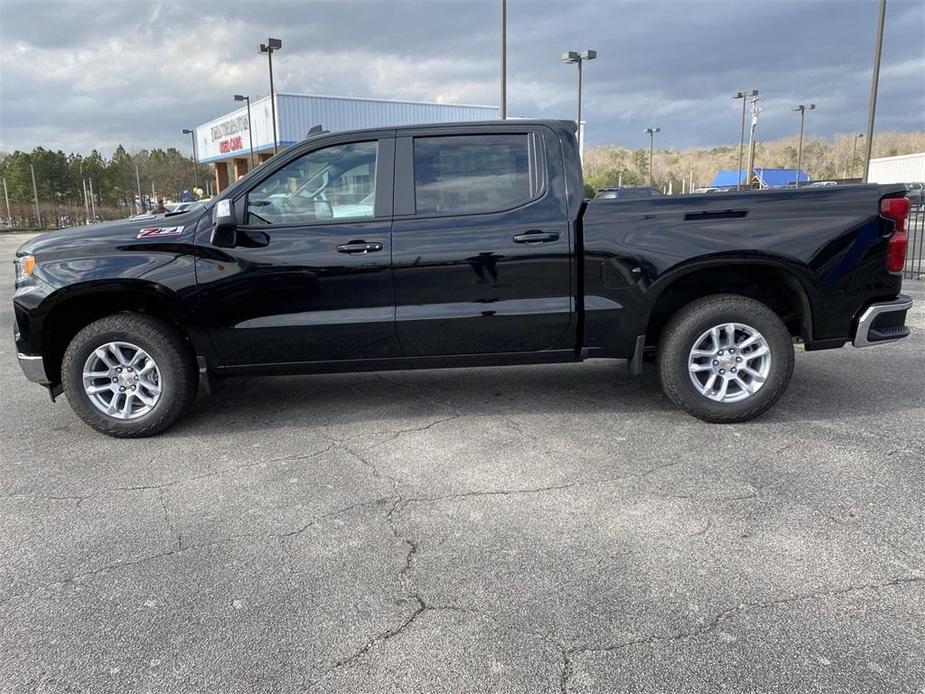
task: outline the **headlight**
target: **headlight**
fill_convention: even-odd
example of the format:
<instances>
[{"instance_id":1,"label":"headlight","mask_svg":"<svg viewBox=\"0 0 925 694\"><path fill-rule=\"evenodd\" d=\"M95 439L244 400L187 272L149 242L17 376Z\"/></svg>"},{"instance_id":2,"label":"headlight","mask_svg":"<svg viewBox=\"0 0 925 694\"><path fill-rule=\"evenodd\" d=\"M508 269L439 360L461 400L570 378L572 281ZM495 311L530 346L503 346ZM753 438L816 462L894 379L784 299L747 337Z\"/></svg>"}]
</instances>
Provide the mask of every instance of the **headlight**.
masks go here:
<instances>
[{"instance_id":1,"label":"headlight","mask_svg":"<svg viewBox=\"0 0 925 694\"><path fill-rule=\"evenodd\" d=\"M35 258L31 255L17 256L14 262L15 264L15 280L16 284L19 284L27 279L33 272L35 265Z\"/></svg>"}]
</instances>

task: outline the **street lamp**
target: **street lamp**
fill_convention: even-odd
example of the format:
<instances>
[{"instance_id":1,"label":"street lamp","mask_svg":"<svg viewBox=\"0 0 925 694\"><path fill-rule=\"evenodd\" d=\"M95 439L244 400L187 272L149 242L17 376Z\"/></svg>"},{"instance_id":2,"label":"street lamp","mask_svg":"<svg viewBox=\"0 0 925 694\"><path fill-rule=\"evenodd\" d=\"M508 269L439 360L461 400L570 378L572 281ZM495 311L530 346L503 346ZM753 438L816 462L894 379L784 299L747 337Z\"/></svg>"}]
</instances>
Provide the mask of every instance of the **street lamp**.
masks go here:
<instances>
[{"instance_id":1,"label":"street lamp","mask_svg":"<svg viewBox=\"0 0 925 694\"><path fill-rule=\"evenodd\" d=\"M798 157L796 177L795 187L799 188L802 160L802 149L804 129L805 113L808 110L815 110L816 106L813 104L805 105L801 104L791 109L795 112L800 112L800 131L798 149Z\"/></svg>"},{"instance_id":2,"label":"street lamp","mask_svg":"<svg viewBox=\"0 0 925 694\"><path fill-rule=\"evenodd\" d=\"M577 85L577 120L580 152L583 151L583 141L581 123L582 85L582 65L584 61L588 61L596 59L597 55L597 51L593 50L585 50L580 52L574 51L568 51L561 54L562 61L568 64L577 64L577 74L578 78Z\"/></svg>"},{"instance_id":3,"label":"street lamp","mask_svg":"<svg viewBox=\"0 0 925 694\"><path fill-rule=\"evenodd\" d=\"M742 112L741 119L740 142L738 157L738 168L736 190L741 190L741 177L743 161L746 106L748 97L758 97L758 90L739 91L732 97L735 99L742 99Z\"/></svg>"},{"instance_id":4,"label":"street lamp","mask_svg":"<svg viewBox=\"0 0 925 694\"><path fill-rule=\"evenodd\" d=\"M856 166L856 154L858 139L863 138L865 133L857 133L853 139L852 156L851 161L850 172L853 177Z\"/></svg>"},{"instance_id":5,"label":"street lamp","mask_svg":"<svg viewBox=\"0 0 925 694\"><path fill-rule=\"evenodd\" d=\"M190 135L192 144L192 152L194 168L194 177L195 187L199 188L198 173L198 162L196 154L195 131L191 129L183 129L181 133Z\"/></svg>"},{"instance_id":6,"label":"street lamp","mask_svg":"<svg viewBox=\"0 0 925 694\"><path fill-rule=\"evenodd\" d=\"M245 101L247 108L247 117L249 137L250 157L251 168L253 169L255 165L254 162L253 136L251 116L250 101L249 96L237 94L234 94L234 101Z\"/></svg>"},{"instance_id":7,"label":"street lamp","mask_svg":"<svg viewBox=\"0 0 925 694\"><path fill-rule=\"evenodd\" d=\"M266 53L268 58L270 87L271 115L273 126L274 156L278 151L277 129L276 122L275 103L273 78L272 57L273 52L281 48L282 44L280 39L268 38L266 44L260 44L259 49L260 53Z\"/></svg>"},{"instance_id":8,"label":"street lamp","mask_svg":"<svg viewBox=\"0 0 925 694\"><path fill-rule=\"evenodd\" d=\"M650 135L650 145L649 168L648 179L650 188L653 184L653 163L654 141L654 133L660 132L660 128L650 128L645 129L643 132Z\"/></svg>"}]
</instances>

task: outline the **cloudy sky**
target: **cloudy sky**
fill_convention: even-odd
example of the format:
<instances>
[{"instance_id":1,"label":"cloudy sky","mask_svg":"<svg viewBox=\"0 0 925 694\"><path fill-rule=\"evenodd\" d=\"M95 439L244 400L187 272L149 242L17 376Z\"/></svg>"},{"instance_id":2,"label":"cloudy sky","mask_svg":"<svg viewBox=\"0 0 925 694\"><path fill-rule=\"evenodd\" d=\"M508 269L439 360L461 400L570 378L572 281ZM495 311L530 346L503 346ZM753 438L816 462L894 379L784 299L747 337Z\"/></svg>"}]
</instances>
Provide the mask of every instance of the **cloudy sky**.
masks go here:
<instances>
[{"instance_id":1,"label":"cloudy sky","mask_svg":"<svg viewBox=\"0 0 925 694\"><path fill-rule=\"evenodd\" d=\"M282 38L285 45L274 61L277 91L485 104L498 104L499 0L335 2L249 0L50 2L43 0L0 0L0 152L43 146L82 152L97 147L107 154L120 142L129 148L188 144L179 131L234 109L233 93L267 94L266 58L257 53L257 44L269 35ZM876 0L625 0L573 0L566 2L508 0L508 102L510 115L575 118L575 67L560 63L561 50L595 48L600 58L586 67L584 110L589 144L617 143L633 147L645 145L644 127L659 126L661 147L707 146L738 141L738 110L730 95L737 90L756 87L765 98L758 135L765 140L791 134L799 127L793 104L815 102L818 110L807 116L807 132L820 135L865 130L877 8ZM877 129L904 131L925 128L925 0L888 0Z\"/></svg>"}]
</instances>

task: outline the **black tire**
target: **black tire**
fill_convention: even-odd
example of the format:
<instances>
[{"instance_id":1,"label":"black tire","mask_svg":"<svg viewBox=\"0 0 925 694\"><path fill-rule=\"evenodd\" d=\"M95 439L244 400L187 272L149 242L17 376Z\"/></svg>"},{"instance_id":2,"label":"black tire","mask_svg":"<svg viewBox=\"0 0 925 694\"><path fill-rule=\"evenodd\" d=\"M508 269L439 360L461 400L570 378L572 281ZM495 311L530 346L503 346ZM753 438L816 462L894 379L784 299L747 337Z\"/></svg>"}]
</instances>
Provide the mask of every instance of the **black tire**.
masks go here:
<instances>
[{"instance_id":1,"label":"black tire","mask_svg":"<svg viewBox=\"0 0 925 694\"><path fill-rule=\"evenodd\" d=\"M691 415L708 422L717 423L743 422L757 417L773 406L785 391L791 379L794 362L794 350L791 335L779 316L764 304L744 296L729 294L717 294L699 299L680 309L669 321L661 337L657 358L660 383L665 394L675 403ZM752 327L764 337L771 351L770 368L766 381L753 394L738 402L719 402L704 395L693 385L689 369L689 357L694 344L703 333L718 325L731 322L742 323Z\"/></svg>"},{"instance_id":2,"label":"black tire","mask_svg":"<svg viewBox=\"0 0 925 694\"><path fill-rule=\"evenodd\" d=\"M103 318L86 326L75 336L66 349L62 364L62 386L69 403L77 415L91 427L108 436L123 438L147 437L161 433L175 423L192 404L198 389L198 374L191 350L181 335L168 323L150 316L128 313L120 313ZM150 411L133 419L117 419L96 408L85 391L83 383L83 367L91 353L100 346L113 341L124 341L138 346L150 355L157 364L160 374L161 395Z\"/></svg>"}]
</instances>

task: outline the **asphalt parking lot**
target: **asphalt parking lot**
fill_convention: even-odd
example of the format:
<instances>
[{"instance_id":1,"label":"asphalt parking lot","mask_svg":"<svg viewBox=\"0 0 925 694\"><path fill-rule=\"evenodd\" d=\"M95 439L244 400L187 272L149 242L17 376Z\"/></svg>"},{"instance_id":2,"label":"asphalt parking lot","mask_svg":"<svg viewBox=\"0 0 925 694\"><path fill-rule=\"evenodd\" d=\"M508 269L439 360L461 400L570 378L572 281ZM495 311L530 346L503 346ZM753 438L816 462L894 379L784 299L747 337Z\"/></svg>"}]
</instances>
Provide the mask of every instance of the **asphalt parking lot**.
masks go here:
<instances>
[{"instance_id":1,"label":"asphalt parking lot","mask_svg":"<svg viewBox=\"0 0 925 694\"><path fill-rule=\"evenodd\" d=\"M8 331L0 350L0 692L690 692L737 691L924 692L925 676L925 283L905 282L918 303L910 315L914 336L892 346L798 354L792 386L777 407L757 422L723 426L704 424L677 411L657 390L653 374L634 380L620 363L237 380L212 399L200 398L190 418L158 439L114 441L96 433L20 375ZM25 236L0 235L0 323L11 325L12 253Z\"/></svg>"}]
</instances>

